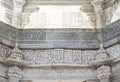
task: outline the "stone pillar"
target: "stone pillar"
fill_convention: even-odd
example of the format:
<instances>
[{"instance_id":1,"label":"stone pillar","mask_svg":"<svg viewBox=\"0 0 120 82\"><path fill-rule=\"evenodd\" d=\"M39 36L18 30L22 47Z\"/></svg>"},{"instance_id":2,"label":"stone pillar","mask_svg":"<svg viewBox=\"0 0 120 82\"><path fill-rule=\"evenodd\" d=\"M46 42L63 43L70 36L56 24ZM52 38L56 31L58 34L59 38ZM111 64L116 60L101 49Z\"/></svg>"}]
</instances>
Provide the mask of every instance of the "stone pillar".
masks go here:
<instances>
[{"instance_id":1,"label":"stone pillar","mask_svg":"<svg viewBox=\"0 0 120 82\"><path fill-rule=\"evenodd\" d=\"M11 66L13 67L9 67L8 72L8 82L19 82L22 77L22 70L17 66Z\"/></svg>"},{"instance_id":2,"label":"stone pillar","mask_svg":"<svg viewBox=\"0 0 120 82\"><path fill-rule=\"evenodd\" d=\"M112 60L110 59L109 55L105 49L104 49L102 45L98 52L96 56L97 67L96 71L97 75L97 77L100 81L101 82L111 82L111 78L112 74L111 71L111 67L109 66Z\"/></svg>"},{"instance_id":3,"label":"stone pillar","mask_svg":"<svg viewBox=\"0 0 120 82\"><path fill-rule=\"evenodd\" d=\"M23 7L26 2L26 0L13 0L14 6L13 11L12 24L14 26L20 28L21 27L22 19L22 13Z\"/></svg>"},{"instance_id":4,"label":"stone pillar","mask_svg":"<svg viewBox=\"0 0 120 82\"><path fill-rule=\"evenodd\" d=\"M112 61L110 58L109 54L107 52L103 47L102 45L95 56L95 60L90 63L95 66L96 68L97 66L96 73L97 77L100 81L101 82L111 82L111 78L112 74L110 65Z\"/></svg>"},{"instance_id":5,"label":"stone pillar","mask_svg":"<svg viewBox=\"0 0 120 82\"><path fill-rule=\"evenodd\" d=\"M93 0L92 3L92 4L94 7L94 9L96 17L96 22L97 28L103 28L105 25L106 20L105 22L104 9L104 0Z\"/></svg>"},{"instance_id":6,"label":"stone pillar","mask_svg":"<svg viewBox=\"0 0 120 82\"><path fill-rule=\"evenodd\" d=\"M105 7L104 3L105 4L104 0L94 0L91 2L94 8L94 10L96 17L96 27L98 31L98 39L101 45L102 43L103 45L103 38L101 28L103 28L105 26L106 22L106 20L104 12L104 5Z\"/></svg>"},{"instance_id":7,"label":"stone pillar","mask_svg":"<svg viewBox=\"0 0 120 82\"><path fill-rule=\"evenodd\" d=\"M24 59L24 54L23 56L22 52L18 47L18 45L16 45L14 49L12 51L10 55L5 59L7 65L8 64L10 66L8 70L7 77L8 75L8 82L19 82L21 80L22 76L22 71L20 67L22 67L26 65L26 61Z\"/></svg>"}]
</instances>

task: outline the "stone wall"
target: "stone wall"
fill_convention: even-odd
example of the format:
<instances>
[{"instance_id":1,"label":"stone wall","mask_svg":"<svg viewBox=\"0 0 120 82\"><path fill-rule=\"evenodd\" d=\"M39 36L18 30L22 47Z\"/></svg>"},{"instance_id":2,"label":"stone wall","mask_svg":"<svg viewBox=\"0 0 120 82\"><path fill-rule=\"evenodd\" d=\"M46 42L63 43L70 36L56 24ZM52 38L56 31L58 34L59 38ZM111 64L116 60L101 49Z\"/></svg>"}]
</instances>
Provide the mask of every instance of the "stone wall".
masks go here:
<instances>
[{"instance_id":1,"label":"stone wall","mask_svg":"<svg viewBox=\"0 0 120 82\"><path fill-rule=\"evenodd\" d=\"M52 68L40 69L42 68L36 69L24 69L23 72L23 79L21 80L34 80L32 79L37 80L60 80L58 79L65 80L75 79L73 80L78 79L85 80L91 78L91 79L95 79L96 78L95 71L95 70L84 68L69 68L65 67L67 68ZM89 71L89 75L87 74Z\"/></svg>"},{"instance_id":2,"label":"stone wall","mask_svg":"<svg viewBox=\"0 0 120 82\"><path fill-rule=\"evenodd\" d=\"M15 43L16 36L19 44L19 47L24 49L25 48L58 48L72 48L77 49L75 48L82 49L98 49L99 47L99 42L97 34L97 30L93 29L76 29L78 28L72 29L18 29L14 28L11 26L4 24L6 23L0 22L0 42L9 46L14 47ZM103 39L105 48L116 43L120 41L120 30L119 28L120 20L117 21L107 26L106 28L102 29Z\"/></svg>"},{"instance_id":3,"label":"stone wall","mask_svg":"<svg viewBox=\"0 0 120 82\"><path fill-rule=\"evenodd\" d=\"M41 50L37 49L39 50L22 50L25 56L25 58L29 64L29 65L26 69L26 66L22 71L22 76L21 82L29 82L29 81L34 79L35 80L54 80L54 81L59 79L68 81L69 80L72 78L72 80L76 80L77 79L83 81L87 79L96 79L96 71L95 69L91 67L89 62L94 60L96 52L96 50L79 50L61 49L55 49ZM119 52L120 54L119 48L120 50L120 44L119 44L112 46L106 49L109 54L111 59L113 59L113 63L111 63L112 67L112 82L119 82L120 73L119 68L120 70L119 60L120 62L120 57ZM10 55L6 53L8 53L12 49L3 45L1 45L0 50L1 58L2 58L1 60L3 63L0 64L0 77L2 81L0 82L6 82L7 77L6 76L8 70L6 66L2 65L4 64L3 60L6 56ZM55 61L58 60L60 61ZM89 72L89 76L88 74Z\"/></svg>"},{"instance_id":4,"label":"stone wall","mask_svg":"<svg viewBox=\"0 0 120 82\"><path fill-rule=\"evenodd\" d=\"M97 36L97 31L93 29L18 29L18 31L10 26L5 24L1 22L0 25L0 77L0 81L3 82L7 82L7 80L11 81L12 82L31 82L35 80L35 82L44 81L55 81L53 82L60 81L65 82L71 80L78 82L78 81L99 82L99 80L102 82L103 79L99 78L102 76L102 77L107 75L111 77L112 82L119 82L120 80L120 70L119 72L120 66L120 41L119 36L120 38L119 22L120 24L119 20L112 24L111 24L102 30L102 31L105 47L109 56L110 62L106 62L99 67L99 64L98 66L91 63L91 62L95 63L96 55L98 53L99 43ZM19 48L13 48L15 44L16 35L18 36L17 39L19 46ZM17 59L9 60L13 62L9 62L8 63L7 58L8 60L11 54ZM22 55L24 60L20 60L19 56L17 55L21 56ZM106 55L105 51L100 55ZM105 61L104 59L100 59L100 61ZM26 62L24 65L24 61ZM110 66L106 66L106 64L108 65Z\"/></svg>"},{"instance_id":5,"label":"stone wall","mask_svg":"<svg viewBox=\"0 0 120 82\"><path fill-rule=\"evenodd\" d=\"M92 29L22 29L24 30L19 30L19 39L18 43L19 43L21 48L94 48L92 47L96 48L99 44L98 40L97 39L97 34L96 30Z\"/></svg>"}]
</instances>

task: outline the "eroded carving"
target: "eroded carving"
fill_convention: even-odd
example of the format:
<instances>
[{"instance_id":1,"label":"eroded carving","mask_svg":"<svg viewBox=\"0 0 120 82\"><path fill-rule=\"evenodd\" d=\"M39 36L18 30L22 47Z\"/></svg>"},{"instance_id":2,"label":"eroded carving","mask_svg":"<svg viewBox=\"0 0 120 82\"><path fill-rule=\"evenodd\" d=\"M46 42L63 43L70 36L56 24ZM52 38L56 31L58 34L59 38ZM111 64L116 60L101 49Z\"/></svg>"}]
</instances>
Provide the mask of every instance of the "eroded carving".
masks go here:
<instances>
[{"instance_id":1,"label":"eroded carving","mask_svg":"<svg viewBox=\"0 0 120 82\"><path fill-rule=\"evenodd\" d=\"M64 54L63 49L55 49L54 52L54 62L57 63L63 63L63 52Z\"/></svg>"},{"instance_id":2,"label":"eroded carving","mask_svg":"<svg viewBox=\"0 0 120 82\"><path fill-rule=\"evenodd\" d=\"M19 67L15 66L11 67L9 67L8 72L8 76L10 77L14 77L21 78L22 76L22 71Z\"/></svg>"},{"instance_id":3,"label":"eroded carving","mask_svg":"<svg viewBox=\"0 0 120 82\"><path fill-rule=\"evenodd\" d=\"M82 55L81 56L81 51L77 50L73 51L73 62L78 64L82 64L83 62L83 57L81 57Z\"/></svg>"},{"instance_id":4,"label":"eroded carving","mask_svg":"<svg viewBox=\"0 0 120 82\"><path fill-rule=\"evenodd\" d=\"M11 51L11 49L5 46L1 45L0 46L0 59L4 59L8 56L10 51Z\"/></svg>"},{"instance_id":5,"label":"eroded carving","mask_svg":"<svg viewBox=\"0 0 120 82\"><path fill-rule=\"evenodd\" d=\"M77 50L61 49L49 49L47 50L23 50L23 54L25 55L25 59L29 62L29 64L33 65L34 64L38 65L43 64L56 64L54 65L61 64L79 64L79 65L83 64L83 65L87 64L91 61L94 60L94 54L97 52L93 50L89 51L91 50L85 51ZM87 52L89 53L86 53Z\"/></svg>"},{"instance_id":6,"label":"eroded carving","mask_svg":"<svg viewBox=\"0 0 120 82\"><path fill-rule=\"evenodd\" d=\"M97 77L100 78L108 77L113 76L111 74L111 70L110 66L104 66L104 65L100 67L97 69Z\"/></svg>"},{"instance_id":7,"label":"eroded carving","mask_svg":"<svg viewBox=\"0 0 120 82\"><path fill-rule=\"evenodd\" d=\"M49 63L53 63L54 61L54 54L53 50L47 50L45 51L46 55L46 62Z\"/></svg>"}]
</instances>

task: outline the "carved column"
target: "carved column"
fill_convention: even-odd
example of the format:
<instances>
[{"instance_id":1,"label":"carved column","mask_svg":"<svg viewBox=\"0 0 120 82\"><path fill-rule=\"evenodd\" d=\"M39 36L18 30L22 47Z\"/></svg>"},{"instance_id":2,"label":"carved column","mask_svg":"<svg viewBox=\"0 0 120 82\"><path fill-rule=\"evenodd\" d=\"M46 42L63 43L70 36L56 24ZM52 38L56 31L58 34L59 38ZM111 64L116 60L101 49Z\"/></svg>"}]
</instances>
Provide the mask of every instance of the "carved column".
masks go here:
<instances>
[{"instance_id":1,"label":"carved column","mask_svg":"<svg viewBox=\"0 0 120 82\"><path fill-rule=\"evenodd\" d=\"M101 47L96 55L96 60L98 65L97 66L97 71L96 69L97 77L100 81L101 82L111 82L111 75L112 77L111 69L110 65L112 61L109 56L109 55L105 49L103 47L102 45Z\"/></svg>"},{"instance_id":2,"label":"carved column","mask_svg":"<svg viewBox=\"0 0 120 82\"><path fill-rule=\"evenodd\" d=\"M14 26L20 28L21 27L22 19L22 14L21 16L23 8L23 7L26 2L26 0L13 0L14 5L13 10L12 24Z\"/></svg>"},{"instance_id":3,"label":"carved column","mask_svg":"<svg viewBox=\"0 0 120 82\"><path fill-rule=\"evenodd\" d=\"M8 57L8 58L5 59L6 63L9 65L8 74L7 72L8 78L8 82L19 82L19 81L22 77L22 73L21 66L22 68L25 64L26 66L26 60L25 62L24 55L23 56L22 52L18 47L17 45L12 51L11 53Z\"/></svg>"},{"instance_id":4,"label":"carved column","mask_svg":"<svg viewBox=\"0 0 120 82\"><path fill-rule=\"evenodd\" d=\"M94 11L96 16L96 20L97 28L103 28L105 26L105 22L104 9L104 0L93 0L92 3L92 4L94 7Z\"/></svg>"},{"instance_id":5,"label":"carved column","mask_svg":"<svg viewBox=\"0 0 120 82\"><path fill-rule=\"evenodd\" d=\"M97 75L97 77L100 81L101 82L111 82L111 74L112 76L111 71L111 67L110 66L111 60L108 53L107 52L104 48L103 45L103 39L101 27L102 28L107 24L105 23L109 21L107 20L106 19L105 13L106 15L105 10L105 5L106 1L105 3L106 0L93 0L92 3L92 4L94 7L94 9L96 17L96 23L98 31L98 38L100 42L100 48L95 56L95 60L91 62L93 63L92 64L96 66L97 67L96 71Z\"/></svg>"},{"instance_id":6,"label":"carved column","mask_svg":"<svg viewBox=\"0 0 120 82\"><path fill-rule=\"evenodd\" d=\"M8 72L8 82L19 82L22 77L22 70L17 66L11 66L13 67L9 67Z\"/></svg>"},{"instance_id":7,"label":"carved column","mask_svg":"<svg viewBox=\"0 0 120 82\"><path fill-rule=\"evenodd\" d=\"M109 55L105 49L104 49L102 45L101 48L100 48L95 56L95 60L91 62L91 64L97 67L96 72L97 77L100 81L101 82L111 82L111 75L112 77L111 69L110 65L112 61L109 56Z\"/></svg>"}]
</instances>

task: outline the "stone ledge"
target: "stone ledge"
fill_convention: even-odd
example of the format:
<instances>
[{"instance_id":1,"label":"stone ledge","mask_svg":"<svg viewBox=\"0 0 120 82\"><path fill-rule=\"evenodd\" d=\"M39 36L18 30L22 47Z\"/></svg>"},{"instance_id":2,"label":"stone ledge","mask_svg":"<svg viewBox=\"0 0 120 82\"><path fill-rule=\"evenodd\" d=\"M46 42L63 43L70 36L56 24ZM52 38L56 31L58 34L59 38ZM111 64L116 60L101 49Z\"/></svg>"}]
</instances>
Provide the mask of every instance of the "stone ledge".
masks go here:
<instances>
[{"instance_id":1,"label":"stone ledge","mask_svg":"<svg viewBox=\"0 0 120 82\"><path fill-rule=\"evenodd\" d=\"M0 31L1 37L0 43L2 43L9 46L13 47L15 45L16 33L17 29L19 31L18 34L18 41L20 48L25 49L23 48L29 49L29 48L33 49L48 48L70 48L77 49L75 48L82 49L98 49L99 47L99 42L97 36L97 31L94 29L82 29L78 28L66 29L18 29L6 24L2 22L0 22ZM116 43L120 42L119 35L120 37L120 30L119 28L120 24L120 20L117 21L107 26L105 26L107 27L101 30L104 32L102 32L104 40L105 47L108 47Z\"/></svg>"}]
</instances>

